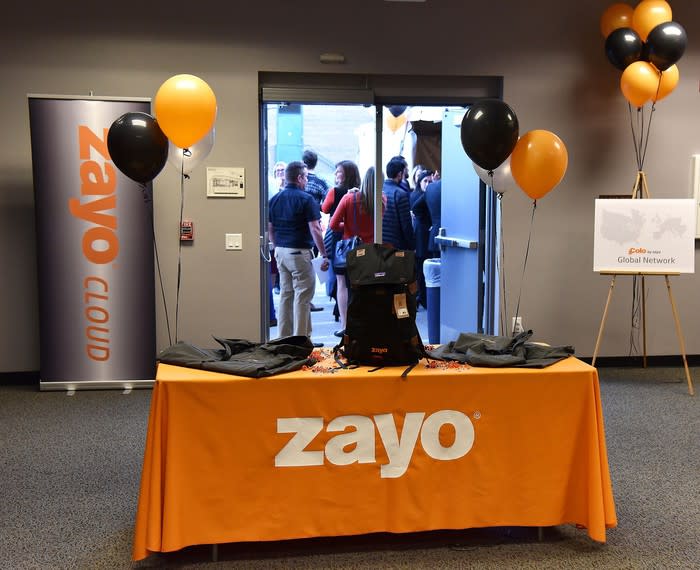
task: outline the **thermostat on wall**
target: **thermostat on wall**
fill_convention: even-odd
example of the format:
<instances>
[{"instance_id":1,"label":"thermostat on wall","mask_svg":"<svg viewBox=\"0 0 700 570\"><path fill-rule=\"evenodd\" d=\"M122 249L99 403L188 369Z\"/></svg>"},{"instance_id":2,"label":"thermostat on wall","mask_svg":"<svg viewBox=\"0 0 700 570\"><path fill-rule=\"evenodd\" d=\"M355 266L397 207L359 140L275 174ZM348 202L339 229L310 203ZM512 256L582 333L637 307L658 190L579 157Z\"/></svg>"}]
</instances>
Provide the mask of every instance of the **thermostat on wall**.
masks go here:
<instances>
[{"instance_id":1,"label":"thermostat on wall","mask_svg":"<svg viewBox=\"0 0 700 570\"><path fill-rule=\"evenodd\" d=\"M243 198L245 195L245 175L244 168L240 167L207 167L207 197L226 197Z\"/></svg>"}]
</instances>

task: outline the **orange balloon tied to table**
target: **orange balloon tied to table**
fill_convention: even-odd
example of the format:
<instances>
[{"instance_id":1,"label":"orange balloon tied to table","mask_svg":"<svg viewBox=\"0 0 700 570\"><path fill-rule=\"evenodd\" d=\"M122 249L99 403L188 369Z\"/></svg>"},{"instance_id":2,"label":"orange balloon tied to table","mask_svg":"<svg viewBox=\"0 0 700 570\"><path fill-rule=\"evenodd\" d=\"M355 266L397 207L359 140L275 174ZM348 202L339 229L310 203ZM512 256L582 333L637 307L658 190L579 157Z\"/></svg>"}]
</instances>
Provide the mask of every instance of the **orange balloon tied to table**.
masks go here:
<instances>
[{"instance_id":1,"label":"orange balloon tied to table","mask_svg":"<svg viewBox=\"0 0 700 570\"><path fill-rule=\"evenodd\" d=\"M604 38L607 38L610 33L616 29L625 27L632 28L632 19L634 10L632 6L624 3L615 3L608 7L601 16L600 25L601 32Z\"/></svg>"},{"instance_id":2,"label":"orange balloon tied to table","mask_svg":"<svg viewBox=\"0 0 700 570\"><path fill-rule=\"evenodd\" d=\"M642 107L645 103L653 98L656 94L659 83L659 71L655 68L650 63L642 61L638 61L629 65L623 72L620 79L620 86L623 96L633 105L638 108Z\"/></svg>"},{"instance_id":3,"label":"orange balloon tied to table","mask_svg":"<svg viewBox=\"0 0 700 570\"><path fill-rule=\"evenodd\" d=\"M632 27L637 33L643 41L646 41L649 33L653 28L662 23L672 21L672 10L669 4L664 0L642 0L634 9L632 20Z\"/></svg>"},{"instance_id":4,"label":"orange balloon tied to table","mask_svg":"<svg viewBox=\"0 0 700 570\"><path fill-rule=\"evenodd\" d=\"M516 183L528 196L534 200L540 199L557 186L565 174L568 164L568 152L562 140L554 133L544 130L534 130L528 132L519 139L510 157L512 175Z\"/></svg>"},{"instance_id":5,"label":"orange balloon tied to table","mask_svg":"<svg viewBox=\"0 0 700 570\"><path fill-rule=\"evenodd\" d=\"M207 83L198 77L187 74L180 74L170 78L161 85L156 94L154 102L154 113L163 132L172 143L181 148L186 148L196 143L211 131L215 121L217 110L216 98L212 90Z\"/></svg>"},{"instance_id":6,"label":"orange balloon tied to table","mask_svg":"<svg viewBox=\"0 0 700 570\"><path fill-rule=\"evenodd\" d=\"M652 101L656 102L661 100L670 94L675 88L679 81L679 71L677 65L673 65L666 70L660 73L660 76L658 88L658 92L652 97Z\"/></svg>"}]
</instances>

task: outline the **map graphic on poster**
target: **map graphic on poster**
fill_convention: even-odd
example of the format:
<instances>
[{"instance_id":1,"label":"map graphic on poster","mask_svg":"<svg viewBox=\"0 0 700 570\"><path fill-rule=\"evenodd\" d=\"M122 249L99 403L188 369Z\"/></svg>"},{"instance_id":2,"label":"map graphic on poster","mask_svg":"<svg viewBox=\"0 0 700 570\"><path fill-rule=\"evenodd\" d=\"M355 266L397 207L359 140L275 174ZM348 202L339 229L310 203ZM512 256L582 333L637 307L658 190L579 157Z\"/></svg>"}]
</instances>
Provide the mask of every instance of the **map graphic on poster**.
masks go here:
<instances>
[{"instance_id":1,"label":"map graphic on poster","mask_svg":"<svg viewBox=\"0 0 700 570\"><path fill-rule=\"evenodd\" d=\"M696 212L695 202L691 199L599 199L595 202L594 271L605 272L694 273Z\"/></svg>"}]
</instances>

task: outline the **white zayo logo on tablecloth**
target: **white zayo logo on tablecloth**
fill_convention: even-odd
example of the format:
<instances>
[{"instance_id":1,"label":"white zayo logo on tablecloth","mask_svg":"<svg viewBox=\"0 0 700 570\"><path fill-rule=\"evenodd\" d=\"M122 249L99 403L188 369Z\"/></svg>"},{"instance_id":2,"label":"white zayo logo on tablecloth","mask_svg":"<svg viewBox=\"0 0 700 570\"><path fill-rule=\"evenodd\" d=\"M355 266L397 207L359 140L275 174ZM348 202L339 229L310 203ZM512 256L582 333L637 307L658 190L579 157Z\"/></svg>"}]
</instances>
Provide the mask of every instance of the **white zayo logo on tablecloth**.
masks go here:
<instances>
[{"instance_id":1,"label":"white zayo logo on tablecloth","mask_svg":"<svg viewBox=\"0 0 700 570\"><path fill-rule=\"evenodd\" d=\"M594 250L594 271L616 273L694 273L696 213L695 201L691 199L646 199L596 199L595 205Z\"/></svg>"},{"instance_id":2,"label":"white zayo logo on tablecloth","mask_svg":"<svg viewBox=\"0 0 700 570\"><path fill-rule=\"evenodd\" d=\"M460 411L450 410L440 410L425 418L425 412L408 412L405 416L402 430L399 435L393 414L381 414L370 417L358 415L341 416L329 421L325 432L342 432L328 440L323 451L306 449L324 429L323 417L277 418L277 433L293 433L294 435L275 457L275 467L322 466L325 460L335 465L349 465L355 463L376 463L375 450L375 424L388 458L388 463L380 467L380 478L399 478L405 473L412 458L420 434L422 448L426 454L436 460L454 460L462 457L470 451L474 442L474 427L468 416ZM455 437L450 445L444 446L440 440L440 429L445 425L452 425Z\"/></svg>"}]
</instances>

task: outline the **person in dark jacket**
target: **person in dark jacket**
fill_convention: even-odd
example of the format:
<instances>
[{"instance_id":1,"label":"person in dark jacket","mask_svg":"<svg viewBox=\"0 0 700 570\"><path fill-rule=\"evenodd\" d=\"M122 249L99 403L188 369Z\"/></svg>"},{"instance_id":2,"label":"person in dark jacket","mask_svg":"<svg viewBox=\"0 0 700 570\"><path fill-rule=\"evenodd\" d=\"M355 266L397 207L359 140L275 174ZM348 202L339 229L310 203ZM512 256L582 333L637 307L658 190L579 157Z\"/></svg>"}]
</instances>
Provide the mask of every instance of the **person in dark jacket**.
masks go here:
<instances>
[{"instance_id":1,"label":"person in dark jacket","mask_svg":"<svg viewBox=\"0 0 700 570\"><path fill-rule=\"evenodd\" d=\"M428 184L425 193L425 198L430 214L432 224L430 229L428 245L429 257L440 257L440 249L439 244L434 239L438 235L441 224L441 179Z\"/></svg>"},{"instance_id":2,"label":"person in dark jacket","mask_svg":"<svg viewBox=\"0 0 700 570\"><path fill-rule=\"evenodd\" d=\"M382 191L386 204L382 220L382 243L389 244L398 249L415 250L415 238L410 210L409 195L401 186L406 168L406 162L393 157L386 165L386 176L383 186Z\"/></svg>"},{"instance_id":3,"label":"person in dark jacket","mask_svg":"<svg viewBox=\"0 0 700 570\"><path fill-rule=\"evenodd\" d=\"M413 224L416 241L416 245L415 254L418 289L416 301L425 308L427 308L427 296L425 278L423 272L423 266L425 259L429 258L429 248L428 248L430 228L432 224L430 213L425 198L425 189L432 179L432 171L428 170L423 170L415 176L416 183L416 187L409 195L410 204L413 215Z\"/></svg>"},{"instance_id":4,"label":"person in dark jacket","mask_svg":"<svg viewBox=\"0 0 700 570\"><path fill-rule=\"evenodd\" d=\"M318 160L318 154L312 150L308 149L303 152L302 159L308 170L308 180L305 191L312 195L317 201L320 207L322 205L329 187L325 180L321 179L314 173Z\"/></svg>"}]
</instances>

